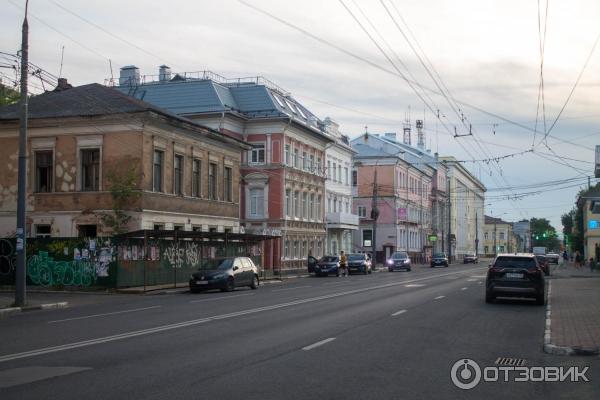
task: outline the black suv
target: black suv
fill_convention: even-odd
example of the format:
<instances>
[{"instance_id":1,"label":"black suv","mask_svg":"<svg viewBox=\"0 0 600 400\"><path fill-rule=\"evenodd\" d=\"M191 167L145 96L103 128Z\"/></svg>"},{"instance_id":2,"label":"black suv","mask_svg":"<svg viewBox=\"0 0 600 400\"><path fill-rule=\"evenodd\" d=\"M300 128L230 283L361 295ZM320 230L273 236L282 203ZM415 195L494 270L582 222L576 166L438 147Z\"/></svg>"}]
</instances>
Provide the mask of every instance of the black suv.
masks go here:
<instances>
[{"instance_id":1,"label":"black suv","mask_svg":"<svg viewBox=\"0 0 600 400\"><path fill-rule=\"evenodd\" d=\"M535 298L537 305L545 305L545 283L544 272L533 254L503 254L497 256L494 262L490 267L487 274L485 300L489 303L493 302L496 297L529 297Z\"/></svg>"},{"instance_id":2,"label":"black suv","mask_svg":"<svg viewBox=\"0 0 600 400\"><path fill-rule=\"evenodd\" d=\"M204 290L213 289L219 289L222 291L233 291L236 287L243 286L248 286L253 289L257 289L259 285L258 270L256 266L250 258L246 257L229 257L222 259L210 259L205 261L198 271L193 273L190 277L189 282L190 291L194 293Z\"/></svg>"},{"instance_id":3,"label":"black suv","mask_svg":"<svg viewBox=\"0 0 600 400\"><path fill-rule=\"evenodd\" d=\"M437 253L432 256L430 264L431 268L433 268L437 266L441 266L448 267L448 259L445 253Z\"/></svg>"}]
</instances>

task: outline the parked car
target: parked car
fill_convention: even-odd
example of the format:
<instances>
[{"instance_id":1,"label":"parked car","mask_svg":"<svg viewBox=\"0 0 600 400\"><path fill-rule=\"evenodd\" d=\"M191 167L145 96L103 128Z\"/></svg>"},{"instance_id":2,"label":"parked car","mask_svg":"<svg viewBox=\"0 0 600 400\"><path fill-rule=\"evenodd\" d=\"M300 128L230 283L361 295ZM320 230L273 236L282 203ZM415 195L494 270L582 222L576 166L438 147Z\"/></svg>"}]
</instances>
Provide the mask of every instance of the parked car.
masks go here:
<instances>
[{"instance_id":1,"label":"parked car","mask_svg":"<svg viewBox=\"0 0 600 400\"><path fill-rule=\"evenodd\" d=\"M372 271L372 263L370 258L367 254L359 253L352 253L347 255L347 261L348 271L350 274L356 272L364 274L370 274Z\"/></svg>"},{"instance_id":2,"label":"parked car","mask_svg":"<svg viewBox=\"0 0 600 400\"><path fill-rule=\"evenodd\" d=\"M464 264L471 263L478 263L478 256L475 254L465 254L463 258L463 262Z\"/></svg>"},{"instance_id":3,"label":"parked car","mask_svg":"<svg viewBox=\"0 0 600 400\"><path fill-rule=\"evenodd\" d=\"M437 266L441 266L448 267L448 259L445 253L437 253L433 255L431 259L430 266L433 268Z\"/></svg>"},{"instance_id":4,"label":"parked car","mask_svg":"<svg viewBox=\"0 0 600 400\"><path fill-rule=\"evenodd\" d=\"M387 265L389 272L397 271L398 270L402 270L411 271L411 262L410 258L406 252L395 252L387 261Z\"/></svg>"},{"instance_id":5,"label":"parked car","mask_svg":"<svg viewBox=\"0 0 600 400\"><path fill-rule=\"evenodd\" d=\"M324 256L320 259L317 260L315 257L309 256L308 259L308 272L313 273L317 276L326 276L330 274L336 274L336 276L339 276L339 256Z\"/></svg>"},{"instance_id":6,"label":"parked car","mask_svg":"<svg viewBox=\"0 0 600 400\"><path fill-rule=\"evenodd\" d=\"M247 257L227 257L229 258L207 260L200 268L199 270L191 275L189 282L190 292L197 292L210 289L219 289L223 291L232 291L237 287L244 286L248 286L253 289L257 289L259 285L258 269L252 260Z\"/></svg>"},{"instance_id":7,"label":"parked car","mask_svg":"<svg viewBox=\"0 0 600 400\"><path fill-rule=\"evenodd\" d=\"M543 255L535 255L535 257L543 271L546 276L550 275L549 264L549 260Z\"/></svg>"},{"instance_id":8,"label":"parked car","mask_svg":"<svg viewBox=\"0 0 600 400\"><path fill-rule=\"evenodd\" d=\"M534 297L537 305L545 305L545 281L544 274L536 258L533 254L502 254L497 256L487 273L486 286L485 301L489 303L493 302L496 297Z\"/></svg>"},{"instance_id":9,"label":"parked car","mask_svg":"<svg viewBox=\"0 0 600 400\"><path fill-rule=\"evenodd\" d=\"M549 263L554 264L558 264L559 262L559 258L560 258L559 254L555 253L548 253L547 252L546 257Z\"/></svg>"}]
</instances>

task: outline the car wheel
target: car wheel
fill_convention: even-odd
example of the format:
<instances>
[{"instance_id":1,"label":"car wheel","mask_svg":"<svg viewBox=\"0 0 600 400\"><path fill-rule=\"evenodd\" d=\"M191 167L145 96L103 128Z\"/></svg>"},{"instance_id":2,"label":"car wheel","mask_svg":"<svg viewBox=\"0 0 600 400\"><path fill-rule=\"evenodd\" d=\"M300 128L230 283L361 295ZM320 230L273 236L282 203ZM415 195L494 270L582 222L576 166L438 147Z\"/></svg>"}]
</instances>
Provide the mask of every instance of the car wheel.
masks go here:
<instances>
[{"instance_id":1,"label":"car wheel","mask_svg":"<svg viewBox=\"0 0 600 400\"><path fill-rule=\"evenodd\" d=\"M233 278L229 278L226 284L226 286L223 291L230 292L234 290L235 288L235 283Z\"/></svg>"},{"instance_id":2,"label":"car wheel","mask_svg":"<svg viewBox=\"0 0 600 400\"><path fill-rule=\"evenodd\" d=\"M446 268L450 266L448 265L447 263L445 266Z\"/></svg>"},{"instance_id":3,"label":"car wheel","mask_svg":"<svg viewBox=\"0 0 600 400\"><path fill-rule=\"evenodd\" d=\"M485 301L487 303L493 303L495 299L495 296L488 290L486 290Z\"/></svg>"},{"instance_id":4,"label":"car wheel","mask_svg":"<svg viewBox=\"0 0 600 400\"><path fill-rule=\"evenodd\" d=\"M406 269L407 272L410 272L411 270L410 266L409 268Z\"/></svg>"},{"instance_id":5,"label":"car wheel","mask_svg":"<svg viewBox=\"0 0 600 400\"><path fill-rule=\"evenodd\" d=\"M201 292L199 290L194 288L190 288L190 293L197 293Z\"/></svg>"},{"instance_id":6,"label":"car wheel","mask_svg":"<svg viewBox=\"0 0 600 400\"><path fill-rule=\"evenodd\" d=\"M252 284L250 286L251 289L257 289L259 285L259 281L257 276L255 274L252 281Z\"/></svg>"},{"instance_id":7,"label":"car wheel","mask_svg":"<svg viewBox=\"0 0 600 400\"><path fill-rule=\"evenodd\" d=\"M363 273L365 275L367 275L369 272L367 267L365 267Z\"/></svg>"}]
</instances>

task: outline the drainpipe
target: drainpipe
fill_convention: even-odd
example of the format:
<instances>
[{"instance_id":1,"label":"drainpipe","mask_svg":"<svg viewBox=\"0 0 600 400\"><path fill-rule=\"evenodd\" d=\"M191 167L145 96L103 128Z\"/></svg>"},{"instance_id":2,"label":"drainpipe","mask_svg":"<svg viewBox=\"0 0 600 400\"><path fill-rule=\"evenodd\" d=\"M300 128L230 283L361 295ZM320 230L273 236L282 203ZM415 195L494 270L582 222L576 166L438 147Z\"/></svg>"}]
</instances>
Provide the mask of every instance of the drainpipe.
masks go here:
<instances>
[{"instance_id":1,"label":"drainpipe","mask_svg":"<svg viewBox=\"0 0 600 400\"><path fill-rule=\"evenodd\" d=\"M288 117L288 123L284 128L282 132L282 141L284 153L283 168L283 181L281 197L283 199L285 199L286 182L285 173L287 166L285 163L285 159L286 131L289 127L293 121L291 117ZM280 247L280 260L285 257L285 244L287 233L287 207L287 203L284 203L284 208L283 212L284 220L284 228L282 232ZM283 265L280 265L280 272ZM292 155L290 152L290 159ZM293 190L290 192L293 193Z\"/></svg>"}]
</instances>

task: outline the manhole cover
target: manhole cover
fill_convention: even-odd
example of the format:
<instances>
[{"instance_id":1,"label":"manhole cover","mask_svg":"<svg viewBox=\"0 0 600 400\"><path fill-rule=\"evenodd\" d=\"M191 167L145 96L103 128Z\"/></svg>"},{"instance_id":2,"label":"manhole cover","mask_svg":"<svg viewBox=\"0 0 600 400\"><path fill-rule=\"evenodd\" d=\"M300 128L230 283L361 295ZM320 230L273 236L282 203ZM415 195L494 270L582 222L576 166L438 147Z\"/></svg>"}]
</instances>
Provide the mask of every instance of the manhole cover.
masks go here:
<instances>
[{"instance_id":1,"label":"manhole cover","mask_svg":"<svg viewBox=\"0 0 600 400\"><path fill-rule=\"evenodd\" d=\"M495 365L508 366L524 366L525 364L525 359L513 358L504 357L500 357L495 361Z\"/></svg>"}]
</instances>

